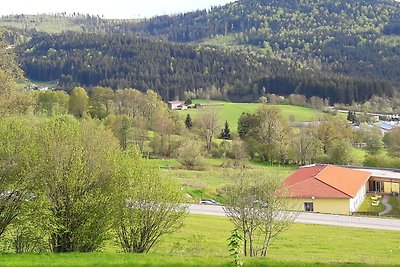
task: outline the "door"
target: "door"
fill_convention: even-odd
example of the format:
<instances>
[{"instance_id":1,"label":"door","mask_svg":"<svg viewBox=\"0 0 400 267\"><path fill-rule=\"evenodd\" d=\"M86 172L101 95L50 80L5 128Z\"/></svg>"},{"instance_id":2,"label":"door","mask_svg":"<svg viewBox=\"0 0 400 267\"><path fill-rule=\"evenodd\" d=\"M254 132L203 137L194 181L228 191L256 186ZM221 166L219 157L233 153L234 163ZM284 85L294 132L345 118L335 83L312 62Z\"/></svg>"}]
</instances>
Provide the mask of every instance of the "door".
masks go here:
<instances>
[{"instance_id":1,"label":"door","mask_svg":"<svg viewBox=\"0 0 400 267\"><path fill-rule=\"evenodd\" d=\"M378 192L382 192L383 190L382 182L380 181L374 181L374 191Z\"/></svg>"},{"instance_id":2,"label":"door","mask_svg":"<svg viewBox=\"0 0 400 267\"><path fill-rule=\"evenodd\" d=\"M304 202L304 210L307 212L313 212L314 210L313 206L313 202Z\"/></svg>"}]
</instances>

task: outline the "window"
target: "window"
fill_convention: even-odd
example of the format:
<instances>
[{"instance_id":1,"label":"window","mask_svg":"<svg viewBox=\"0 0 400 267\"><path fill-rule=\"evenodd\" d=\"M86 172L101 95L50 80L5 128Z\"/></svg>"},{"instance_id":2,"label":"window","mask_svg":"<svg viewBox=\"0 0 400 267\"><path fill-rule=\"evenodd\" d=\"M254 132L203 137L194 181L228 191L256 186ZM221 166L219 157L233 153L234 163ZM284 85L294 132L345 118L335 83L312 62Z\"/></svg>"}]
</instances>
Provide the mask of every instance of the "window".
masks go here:
<instances>
[{"instance_id":1,"label":"window","mask_svg":"<svg viewBox=\"0 0 400 267\"><path fill-rule=\"evenodd\" d=\"M313 203L311 202L304 202L304 210L307 212L312 212L314 211L313 207Z\"/></svg>"}]
</instances>

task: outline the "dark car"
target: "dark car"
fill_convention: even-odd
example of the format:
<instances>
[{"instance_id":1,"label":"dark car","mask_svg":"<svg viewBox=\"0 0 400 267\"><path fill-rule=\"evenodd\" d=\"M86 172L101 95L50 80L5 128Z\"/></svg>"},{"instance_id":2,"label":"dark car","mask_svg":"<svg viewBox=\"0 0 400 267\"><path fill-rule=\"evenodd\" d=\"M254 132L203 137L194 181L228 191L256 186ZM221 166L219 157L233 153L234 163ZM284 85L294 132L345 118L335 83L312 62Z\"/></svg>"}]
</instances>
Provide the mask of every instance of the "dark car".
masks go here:
<instances>
[{"instance_id":1,"label":"dark car","mask_svg":"<svg viewBox=\"0 0 400 267\"><path fill-rule=\"evenodd\" d=\"M215 205L220 205L220 204L219 202L212 199L200 199L200 203L199 201L200 204Z\"/></svg>"}]
</instances>

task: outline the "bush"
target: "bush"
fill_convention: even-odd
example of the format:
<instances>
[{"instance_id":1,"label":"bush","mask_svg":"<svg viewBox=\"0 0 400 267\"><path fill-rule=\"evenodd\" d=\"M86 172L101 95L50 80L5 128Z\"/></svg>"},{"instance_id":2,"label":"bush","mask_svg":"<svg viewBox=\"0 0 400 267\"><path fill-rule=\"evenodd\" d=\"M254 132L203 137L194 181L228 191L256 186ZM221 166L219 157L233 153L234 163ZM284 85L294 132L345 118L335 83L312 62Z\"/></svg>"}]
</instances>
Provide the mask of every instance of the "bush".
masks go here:
<instances>
[{"instance_id":1,"label":"bush","mask_svg":"<svg viewBox=\"0 0 400 267\"><path fill-rule=\"evenodd\" d=\"M369 154L365 156L364 165L365 166L372 167L376 167L395 168L400 168L400 158L396 158L384 155L383 153L374 155Z\"/></svg>"},{"instance_id":2,"label":"bush","mask_svg":"<svg viewBox=\"0 0 400 267\"><path fill-rule=\"evenodd\" d=\"M183 142L179 147L176 152L177 154L178 160L182 165L183 166L188 169L197 169L201 168L204 164L203 159L203 150L202 145L197 141L188 139L183 141Z\"/></svg>"}]
</instances>

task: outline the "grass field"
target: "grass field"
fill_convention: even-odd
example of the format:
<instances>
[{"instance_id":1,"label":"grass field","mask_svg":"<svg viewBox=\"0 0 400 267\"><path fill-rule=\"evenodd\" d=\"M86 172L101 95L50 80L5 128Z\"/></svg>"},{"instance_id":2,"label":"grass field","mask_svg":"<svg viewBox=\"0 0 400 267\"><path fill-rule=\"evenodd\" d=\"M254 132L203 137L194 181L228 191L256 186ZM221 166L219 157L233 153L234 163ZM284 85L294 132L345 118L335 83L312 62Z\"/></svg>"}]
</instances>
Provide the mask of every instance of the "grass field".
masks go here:
<instances>
[{"instance_id":1,"label":"grass field","mask_svg":"<svg viewBox=\"0 0 400 267\"><path fill-rule=\"evenodd\" d=\"M107 252L90 253L52 254L4 254L0 255L0 266L230 266L230 258L226 240L229 236L232 226L226 218L209 216L190 215L185 221L184 228L180 231L163 239L148 255L131 255L120 253L116 250ZM245 266L313 266L317 265L328 266L396 266L400 261L400 246L398 240L398 232L340 227L299 224L295 224L287 231L282 234L271 247L268 258L257 258L253 259L245 258Z\"/></svg>"},{"instance_id":2,"label":"grass field","mask_svg":"<svg viewBox=\"0 0 400 267\"><path fill-rule=\"evenodd\" d=\"M73 31L82 32L82 27L69 18L65 17L56 17L49 15L38 15L40 16L32 15L24 15L24 17L20 19L8 18L0 18L0 25L6 27L10 27L20 29L35 29L39 31L50 33L60 33L64 31Z\"/></svg>"},{"instance_id":3,"label":"grass field","mask_svg":"<svg viewBox=\"0 0 400 267\"><path fill-rule=\"evenodd\" d=\"M209 158L204 159L205 165L203 171L181 169L180 164L176 159L158 160L150 160L151 164L162 169L163 173L172 179L177 179L180 183L184 191L192 197L188 202L196 202L201 198L213 198L223 203L224 199L224 187L232 182L233 177L237 176L239 169L221 167L224 161L223 159ZM298 167L294 165L271 165L267 163L249 161L246 172L253 173L256 175L260 172L273 175L282 179L286 178L289 175Z\"/></svg>"},{"instance_id":4,"label":"grass field","mask_svg":"<svg viewBox=\"0 0 400 267\"><path fill-rule=\"evenodd\" d=\"M57 85L56 83L52 82L39 81L31 80L22 80L17 82L17 87L21 89L22 89L30 85L35 84L38 86L46 86L51 89L55 88Z\"/></svg>"},{"instance_id":5,"label":"grass field","mask_svg":"<svg viewBox=\"0 0 400 267\"><path fill-rule=\"evenodd\" d=\"M227 35L217 35L212 38L204 40L204 41L201 43L205 45L216 46L231 46L236 45L235 37L233 34Z\"/></svg>"},{"instance_id":6,"label":"grass field","mask_svg":"<svg viewBox=\"0 0 400 267\"><path fill-rule=\"evenodd\" d=\"M220 101L216 101L194 100L193 103L198 103L206 105L219 105L214 107L219 111L219 115L221 127L222 128L226 120L228 121L230 128L232 132L237 132L237 123L240 116L243 112L248 113L255 113L261 104L257 103L236 103ZM270 105L276 107L280 109L284 117L288 119L292 114L297 122L306 122L315 120L320 115L324 114L320 111L309 108L302 107L289 105ZM176 111L184 117L187 113L194 117L202 110L200 109L190 109L188 110L180 111ZM203 108L209 108L208 106Z\"/></svg>"}]
</instances>

